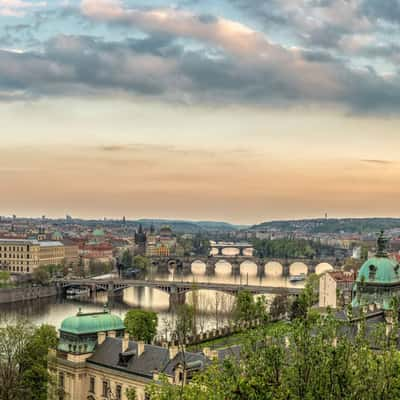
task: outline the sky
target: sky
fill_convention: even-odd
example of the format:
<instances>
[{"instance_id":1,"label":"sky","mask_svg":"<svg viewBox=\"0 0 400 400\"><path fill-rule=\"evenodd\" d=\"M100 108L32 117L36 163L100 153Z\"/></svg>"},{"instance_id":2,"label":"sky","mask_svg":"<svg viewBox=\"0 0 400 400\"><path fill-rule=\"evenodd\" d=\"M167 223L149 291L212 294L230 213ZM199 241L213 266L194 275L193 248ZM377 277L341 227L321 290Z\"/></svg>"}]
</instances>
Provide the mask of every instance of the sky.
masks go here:
<instances>
[{"instance_id":1,"label":"sky","mask_svg":"<svg viewBox=\"0 0 400 400\"><path fill-rule=\"evenodd\" d=\"M179 0L172 2L160 0L0 0L0 215L57 216L133 218L166 218L227 221L250 224L267 220L332 216L399 216L400 184L400 162L398 158L400 123L400 0Z\"/></svg>"}]
</instances>

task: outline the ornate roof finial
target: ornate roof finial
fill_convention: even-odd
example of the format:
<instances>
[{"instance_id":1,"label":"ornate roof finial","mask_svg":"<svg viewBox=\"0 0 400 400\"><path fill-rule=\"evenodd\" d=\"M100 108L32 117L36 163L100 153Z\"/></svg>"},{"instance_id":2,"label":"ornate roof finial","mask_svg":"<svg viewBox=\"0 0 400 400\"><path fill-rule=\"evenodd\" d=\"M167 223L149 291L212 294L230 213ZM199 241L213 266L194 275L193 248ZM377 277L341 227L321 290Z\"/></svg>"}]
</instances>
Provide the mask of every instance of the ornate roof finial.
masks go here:
<instances>
[{"instance_id":1,"label":"ornate roof finial","mask_svg":"<svg viewBox=\"0 0 400 400\"><path fill-rule=\"evenodd\" d=\"M381 230L377 240L377 251L376 256L379 257L387 257L388 255L386 249L387 251L387 245L389 240L388 238L384 236L384 230Z\"/></svg>"}]
</instances>

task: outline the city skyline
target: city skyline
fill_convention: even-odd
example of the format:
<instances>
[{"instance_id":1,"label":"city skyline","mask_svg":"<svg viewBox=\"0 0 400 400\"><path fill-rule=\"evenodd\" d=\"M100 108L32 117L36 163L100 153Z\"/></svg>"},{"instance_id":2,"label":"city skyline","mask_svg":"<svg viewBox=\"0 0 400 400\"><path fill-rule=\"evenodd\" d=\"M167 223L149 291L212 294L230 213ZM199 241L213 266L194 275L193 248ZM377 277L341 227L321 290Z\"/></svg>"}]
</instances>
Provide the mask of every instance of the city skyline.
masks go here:
<instances>
[{"instance_id":1,"label":"city skyline","mask_svg":"<svg viewBox=\"0 0 400 400\"><path fill-rule=\"evenodd\" d=\"M82 217L138 217L227 221L248 224L270 220L329 216L336 217L398 216L400 165L397 156L400 106L398 61L399 11L394 1L391 7L380 7L376 0L355 0L301 1L296 4L285 0L253 1L239 0L163 2L103 0L40 1L0 0L0 117L2 129L0 172L2 188L2 214L63 216L68 213Z\"/></svg>"}]
</instances>

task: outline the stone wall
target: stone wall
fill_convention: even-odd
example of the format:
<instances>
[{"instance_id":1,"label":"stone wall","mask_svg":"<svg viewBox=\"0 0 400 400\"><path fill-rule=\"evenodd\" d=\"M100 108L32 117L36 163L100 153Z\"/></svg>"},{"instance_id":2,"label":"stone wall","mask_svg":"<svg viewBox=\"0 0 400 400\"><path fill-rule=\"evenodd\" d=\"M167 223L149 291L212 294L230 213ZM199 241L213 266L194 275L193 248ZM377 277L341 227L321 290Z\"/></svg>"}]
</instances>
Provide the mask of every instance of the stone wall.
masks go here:
<instances>
[{"instance_id":1,"label":"stone wall","mask_svg":"<svg viewBox=\"0 0 400 400\"><path fill-rule=\"evenodd\" d=\"M184 344L188 346L193 345L199 344L205 342L216 339L230 336L236 333L243 332L250 329L255 328L261 325L263 323L259 320L254 320L250 321L244 321L225 326L218 329L214 329L200 333L194 336L187 336ZM178 344L177 340L172 339L171 341L166 342L161 339L156 339L153 344L159 345L163 347L168 347Z\"/></svg>"},{"instance_id":2,"label":"stone wall","mask_svg":"<svg viewBox=\"0 0 400 400\"><path fill-rule=\"evenodd\" d=\"M41 298L49 297L57 295L57 288L54 286L48 286L44 287L32 287L12 288L8 288L0 289L0 304L17 302L27 300L31 300Z\"/></svg>"}]
</instances>

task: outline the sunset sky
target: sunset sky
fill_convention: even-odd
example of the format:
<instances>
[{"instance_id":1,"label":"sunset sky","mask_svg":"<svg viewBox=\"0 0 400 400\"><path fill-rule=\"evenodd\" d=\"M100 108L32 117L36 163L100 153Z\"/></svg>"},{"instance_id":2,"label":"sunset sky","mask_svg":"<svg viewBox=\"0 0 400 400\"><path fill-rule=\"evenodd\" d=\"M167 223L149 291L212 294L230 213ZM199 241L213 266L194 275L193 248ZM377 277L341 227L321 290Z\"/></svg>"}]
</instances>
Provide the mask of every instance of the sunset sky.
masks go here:
<instances>
[{"instance_id":1,"label":"sunset sky","mask_svg":"<svg viewBox=\"0 0 400 400\"><path fill-rule=\"evenodd\" d=\"M239 223L257 223L265 220L329 216L400 216L400 13L400 0L184 0L172 2L161 0L0 0L0 152L1 215L56 216L102 217L202 219L223 220Z\"/></svg>"}]
</instances>

